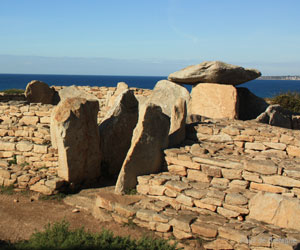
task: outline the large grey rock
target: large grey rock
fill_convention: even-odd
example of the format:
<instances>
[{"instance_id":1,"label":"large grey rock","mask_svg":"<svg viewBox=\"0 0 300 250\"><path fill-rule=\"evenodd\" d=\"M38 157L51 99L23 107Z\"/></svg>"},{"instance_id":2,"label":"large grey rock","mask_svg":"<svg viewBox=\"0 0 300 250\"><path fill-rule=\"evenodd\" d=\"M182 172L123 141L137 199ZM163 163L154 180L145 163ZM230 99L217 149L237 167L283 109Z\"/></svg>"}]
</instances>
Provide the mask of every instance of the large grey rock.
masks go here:
<instances>
[{"instance_id":1,"label":"large grey rock","mask_svg":"<svg viewBox=\"0 0 300 250\"><path fill-rule=\"evenodd\" d=\"M195 115L207 117L217 119L229 118L230 119L237 119L239 114L238 109L238 96L237 91L235 87L231 85L227 85L212 83L201 83L193 86L191 94L191 100L188 107L188 115Z\"/></svg>"},{"instance_id":2,"label":"large grey rock","mask_svg":"<svg viewBox=\"0 0 300 250\"><path fill-rule=\"evenodd\" d=\"M94 95L87 92L83 90L81 90L77 87L74 85L66 87L65 87L61 89L58 93L60 101L63 101L68 98L83 98L87 100L91 100L98 101L98 98Z\"/></svg>"},{"instance_id":3,"label":"large grey rock","mask_svg":"<svg viewBox=\"0 0 300 250\"><path fill-rule=\"evenodd\" d=\"M133 91L129 90L125 90L118 96L113 107L109 111L103 121L99 127L101 142L102 161L102 165L106 165L109 174L112 175L119 174L123 162L130 147L133 131L137 123L138 117L138 102L135 97Z\"/></svg>"},{"instance_id":4,"label":"large grey rock","mask_svg":"<svg viewBox=\"0 0 300 250\"><path fill-rule=\"evenodd\" d=\"M279 105L277 104L275 105L271 105L261 114L256 118L256 121L263 123L269 124L273 126L276 126L286 128L292 128L292 114L290 111L286 110Z\"/></svg>"},{"instance_id":5,"label":"large grey rock","mask_svg":"<svg viewBox=\"0 0 300 250\"><path fill-rule=\"evenodd\" d=\"M206 83L212 83L227 84L236 85L241 84L248 81L253 80L262 75L258 70L254 69L246 69L242 67L233 65L218 61L205 61L200 64L196 65L192 65L171 74L170 74L168 78L170 81L187 84L192 84L192 85L203 82Z\"/></svg>"},{"instance_id":6,"label":"large grey rock","mask_svg":"<svg viewBox=\"0 0 300 250\"><path fill-rule=\"evenodd\" d=\"M174 146L181 143L185 138L185 129L186 111L186 107L190 100L190 94L186 88L180 85L167 80L160 80L155 86L152 93L146 101L152 103L161 107L163 113L168 116L171 120L170 131L169 130L170 136L169 141L171 145L168 146Z\"/></svg>"},{"instance_id":7,"label":"large grey rock","mask_svg":"<svg viewBox=\"0 0 300 250\"><path fill-rule=\"evenodd\" d=\"M161 169L163 157L163 150L168 146L168 136L170 125L169 117L164 114L159 106L150 103L143 106L140 109L138 122L134 130L130 148L121 169L117 182L115 191L118 193L123 193L124 191L135 187L137 183L137 176L149 174L158 172Z\"/></svg>"},{"instance_id":8,"label":"large grey rock","mask_svg":"<svg viewBox=\"0 0 300 250\"><path fill-rule=\"evenodd\" d=\"M97 124L97 114L99 109L99 105L97 101L91 101L81 98L68 98L59 103L53 110L51 116L51 135L53 147L58 149L59 161L58 176L71 183L78 184L91 182L100 176L101 171L100 170L101 160L99 131Z\"/></svg>"},{"instance_id":9,"label":"large grey rock","mask_svg":"<svg viewBox=\"0 0 300 250\"><path fill-rule=\"evenodd\" d=\"M238 116L240 120L249 120L254 119L266 110L266 109L269 105L264 99L259 97L255 95L249 90L247 88L239 87L237 88L238 96Z\"/></svg>"},{"instance_id":10,"label":"large grey rock","mask_svg":"<svg viewBox=\"0 0 300 250\"><path fill-rule=\"evenodd\" d=\"M275 225L280 227L298 230L300 230L300 200L296 198L289 198L278 194L258 192L250 201L249 204L249 218Z\"/></svg>"},{"instance_id":11,"label":"large grey rock","mask_svg":"<svg viewBox=\"0 0 300 250\"><path fill-rule=\"evenodd\" d=\"M28 102L33 103L52 104L54 93L55 95L55 90L51 88L45 83L41 81L35 80L33 80L27 84L25 92L25 96Z\"/></svg>"}]
</instances>

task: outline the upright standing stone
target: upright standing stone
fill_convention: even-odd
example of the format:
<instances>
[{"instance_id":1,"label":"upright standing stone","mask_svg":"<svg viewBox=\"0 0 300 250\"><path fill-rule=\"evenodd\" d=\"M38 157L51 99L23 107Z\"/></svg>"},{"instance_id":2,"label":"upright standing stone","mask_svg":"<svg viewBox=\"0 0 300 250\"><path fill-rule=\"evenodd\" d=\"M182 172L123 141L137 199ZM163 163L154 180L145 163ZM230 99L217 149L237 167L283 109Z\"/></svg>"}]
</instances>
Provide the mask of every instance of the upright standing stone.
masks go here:
<instances>
[{"instance_id":1,"label":"upright standing stone","mask_svg":"<svg viewBox=\"0 0 300 250\"><path fill-rule=\"evenodd\" d=\"M67 181L76 184L93 181L100 176L100 168L101 160L99 131L97 124L97 114L99 109L99 105L97 101L88 101L82 98L67 98L56 106L51 115L51 136L53 140L53 147L58 148L59 162L58 176L61 177Z\"/></svg>"},{"instance_id":2,"label":"upright standing stone","mask_svg":"<svg viewBox=\"0 0 300 250\"><path fill-rule=\"evenodd\" d=\"M102 161L108 168L108 173L111 175L119 174L121 168L124 160L128 151L130 147L133 131L137 123L138 117L138 102L134 95L133 90L125 90L118 96L113 107L109 111L103 121L99 127L101 143L101 149Z\"/></svg>"},{"instance_id":3,"label":"upright standing stone","mask_svg":"<svg viewBox=\"0 0 300 250\"><path fill-rule=\"evenodd\" d=\"M52 104L53 97L55 92L54 89L50 88L47 84L41 81L36 80L32 80L26 87L25 94L26 99L31 103L37 103L48 104Z\"/></svg>"},{"instance_id":4,"label":"upright standing stone","mask_svg":"<svg viewBox=\"0 0 300 250\"><path fill-rule=\"evenodd\" d=\"M137 182L137 176L149 174L158 172L161 168L163 157L163 151L168 145L168 135L170 126L170 122L168 116L164 115L160 107L150 103L151 104L146 104L140 109L138 122L134 130L130 148L121 169L117 182L115 192L121 193L128 189L136 187Z\"/></svg>"},{"instance_id":5,"label":"upright standing stone","mask_svg":"<svg viewBox=\"0 0 300 250\"><path fill-rule=\"evenodd\" d=\"M227 85L212 83L201 83L193 86L191 94L191 100L189 104L188 113L190 114L203 116L216 119L228 118L231 119L238 119L238 96L237 91L235 87L231 85Z\"/></svg>"},{"instance_id":6,"label":"upright standing stone","mask_svg":"<svg viewBox=\"0 0 300 250\"><path fill-rule=\"evenodd\" d=\"M119 82L117 85L117 87L114 94L108 99L107 107L108 105L108 107L112 107L114 104L116 99L124 90L128 90L129 89L128 85L124 82Z\"/></svg>"},{"instance_id":7,"label":"upright standing stone","mask_svg":"<svg viewBox=\"0 0 300 250\"><path fill-rule=\"evenodd\" d=\"M185 130L186 110L186 106L190 100L190 94L186 88L180 85L167 80L160 80L155 86L152 93L149 98L148 102L155 104L161 107L164 114L168 116L171 120L170 136L169 140L170 146L174 146L182 142L185 138Z\"/></svg>"},{"instance_id":8,"label":"upright standing stone","mask_svg":"<svg viewBox=\"0 0 300 250\"><path fill-rule=\"evenodd\" d=\"M183 98L179 98L176 102L172 109L171 114L171 121L169 135L169 147L173 147L179 144L183 141L184 141L186 133L185 132L185 126L187 114L187 109L186 102Z\"/></svg>"}]
</instances>

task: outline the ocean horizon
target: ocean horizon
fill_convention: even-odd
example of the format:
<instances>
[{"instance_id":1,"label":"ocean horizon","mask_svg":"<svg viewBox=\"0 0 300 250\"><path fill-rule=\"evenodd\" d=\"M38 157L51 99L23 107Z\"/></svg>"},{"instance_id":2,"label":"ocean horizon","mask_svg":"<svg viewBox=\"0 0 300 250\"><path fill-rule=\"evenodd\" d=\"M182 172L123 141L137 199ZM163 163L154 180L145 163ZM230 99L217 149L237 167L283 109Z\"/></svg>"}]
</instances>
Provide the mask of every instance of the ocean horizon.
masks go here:
<instances>
[{"instance_id":1,"label":"ocean horizon","mask_svg":"<svg viewBox=\"0 0 300 250\"><path fill-rule=\"evenodd\" d=\"M144 76L100 75L78 75L44 74L0 74L0 90L10 89L14 88L19 89L25 89L28 83L33 80L39 80L45 82L50 86L54 85L59 86L69 86L73 85L82 86L97 86L116 87L118 82L126 82L129 87L152 89L159 80L167 79L167 76ZM295 91L300 92L300 80L253 80L237 86L238 87L243 87L247 88L256 95L263 98L271 97L280 93L291 91ZM191 92L191 85L183 85Z\"/></svg>"}]
</instances>

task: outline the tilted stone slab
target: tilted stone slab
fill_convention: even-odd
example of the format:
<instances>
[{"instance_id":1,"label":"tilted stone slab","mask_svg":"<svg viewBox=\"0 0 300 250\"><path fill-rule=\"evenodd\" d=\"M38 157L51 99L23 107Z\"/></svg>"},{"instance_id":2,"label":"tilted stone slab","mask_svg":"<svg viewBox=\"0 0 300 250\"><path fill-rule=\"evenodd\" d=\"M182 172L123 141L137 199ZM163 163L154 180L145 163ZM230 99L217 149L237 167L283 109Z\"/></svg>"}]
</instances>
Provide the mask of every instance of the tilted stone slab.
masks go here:
<instances>
[{"instance_id":1,"label":"tilted stone slab","mask_svg":"<svg viewBox=\"0 0 300 250\"><path fill-rule=\"evenodd\" d=\"M241 163L237 162L227 161L216 159L205 158L197 157L192 157L193 161L210 165L214 166L227 168L232 169L241 169L243 165Z\"/></svg>"},{"instance_id":2,"label":"tilted stone slab","mask_svg":"<svg viewBox=\"0 0 300 250\"><path fill-rule=\"evenodd\" d=\"M121 168L124 160L130 147L133 131L137 123L138 117L138 102L135 97L133 91L129 90L124 90L117 98L113 106L103 120L99 127L101 145L102 161L106 166L110 175L114 175L119 174Z\"/></svg>"},{"instance_id":3,"label":"tilted stone slab","mask_svg":"<svg viewBox=\"0 0 300 250\"><path fill-rule=\"evenodd\" d=\"M170 122L168 117L162 113L162 111L160 107L153 104L145 104L141 109L139 113L139 119L135 129L134 130L130 148L125 159L116 184L116 192L121 193L128 189L136 187L137 181L137 176L149 174L158 172L161 168L163 157L163 150L168 146L168 135L170 126Z\"/></svg>"},{"instance_id":4,"label":"tilted stone slab","mask_svg":"<svg viewBox=\"0 0 300 250\"><path fill-rule=\"evenodd\" d=\"M249 171L252 172L256 172L262 174L276 174L278 170L277 166L276 165L273 161L269 160L249 160L244 163L244 169Z\"/></svg>"},{"instance_id":5,"label":"tilted stone slab","mask_svg":"<svg viewBox=\"0 0 300 250\"><path fill-rule=\"evenodd\" d=\"M54 89L50 88L47 84L41 81L34 80L30 82L29 82L27 86L26 87L25 93L24 93L27 100L31 103L37 103L48 104L52 104L53 98L55 92Z\"/></svg>"}]
</instances>

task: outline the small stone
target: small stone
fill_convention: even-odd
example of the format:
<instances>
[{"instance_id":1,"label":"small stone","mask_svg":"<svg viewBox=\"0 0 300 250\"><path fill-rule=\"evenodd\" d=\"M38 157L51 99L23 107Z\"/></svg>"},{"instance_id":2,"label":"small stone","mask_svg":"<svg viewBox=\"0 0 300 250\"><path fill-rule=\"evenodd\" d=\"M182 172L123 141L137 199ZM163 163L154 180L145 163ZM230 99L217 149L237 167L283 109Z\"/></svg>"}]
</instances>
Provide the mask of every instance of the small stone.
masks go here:
<instances>
[{"instance_id":1,"label":"small stone","mask_svg":"<svg viewBox=\"0 0 300 250\"><path fill-rule=\"evenodd\" d=\"M80 211L80 210L76 208L72 210L72 213L79 213Z\"/></svg>"},{"instance_id":2,"label":"small stone","mask_svg":"<svg viewBox=\"0 0 300 250\"><path fill-rule=\"evenodd\" d=\"M234 249L232 245L227 241L222 239L218 239L212 242L207 243L203 245L205 249L221 250L225 249L229 250Z\"/></svg>"}]
</instances>

